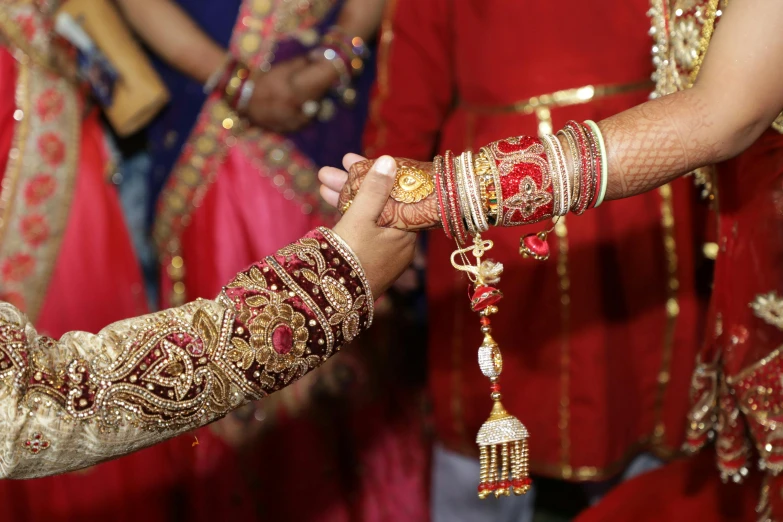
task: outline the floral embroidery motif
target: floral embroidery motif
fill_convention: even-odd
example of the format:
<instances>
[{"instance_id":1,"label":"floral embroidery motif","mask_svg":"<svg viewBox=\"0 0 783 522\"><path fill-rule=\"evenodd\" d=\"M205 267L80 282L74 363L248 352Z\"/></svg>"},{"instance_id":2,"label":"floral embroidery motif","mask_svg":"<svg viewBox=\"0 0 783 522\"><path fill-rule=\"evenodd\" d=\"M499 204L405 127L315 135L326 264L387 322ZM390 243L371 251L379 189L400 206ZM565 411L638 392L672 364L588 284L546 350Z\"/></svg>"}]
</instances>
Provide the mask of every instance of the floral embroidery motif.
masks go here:
<instances>
[{"instance_id":1,"label":"floral embroidery motif","mask_svg":"<svg viewBox=\"0 0 783 522\"><path fill-rule=\"evenodd\" d=\"M34 247L40 246L49 236L49 227L45 217L37 214L32 214L25 217L21 220L20 227L22 236L25 242Z\"/></svg>"},{"instance_id":2,"label":"floral embroidery motif","mask_svg":"<svg viewBox=\"0 0 783 522\"><path fill-rule=\"evenodd\" d=\"M783 330L783 301L775 291L770 293L756 296L754 301L750 305L756 316L763 320L768 324L777 328Z\"/></svg>"},{"instance_id":3,"label":"floral embroidery motif","mask_svg":"<svg viewBox=\"0 0 783 522\"><path fill-rule=\"evenodd\" d=\"M545 207L553 203L553 199L549 190L551 183L545 149L541 141L523 137L516 137L492 143L487 149L495 164L499 174L503 199L503 226L516 226L547 217Z\"/></svg>"},{"instance_id":4,"label":"floral embroidery motif","mask_svg":"<svg viewBox=\"0 0 783 522\"><path fill-rule=\"evenodd\" d=\"M24 195L26 203L31 206L39 205L45 201L54 194L57 186L57 182L52 176L44 174L40 174L35 176L27 182Z\"/></svg>"},{"instance_id":5,"label":"floral embroidery motif","mask_svg":"<svg viewBox=\"0 0 783 522\"><path fill-rule=\"evenodd\" d=\"M515 150L511 152L503 151L500 147L500 143L506 143L510 145L518 145L522 142L520 138L510 138L501 142L495 142L490 145L490 150L495 160L499 162L497 166L500 172L501 177L509 175L517 164L522 163L531 163L541 167L544 172L548 171L546 161L543 157L545 150L543 144L539 143L535 143L522 150Z\"/></svg>"},{"instance_id":6,"label":"floral embroidery motif","mask_svg":"<svg viewBox=\"0 0 783 522\"><path fill-rule=\"evenodd\" d=\"M38 147L44 161L50 166L55 167L61 165L65 157L65 145L56 132L49 132L42 135L38 141Z\"/></svg>"},{"instance_id":7,"label":"floral embroidery motif","mask_svg":"<svg viewBox=\"0 0 783 522\"><path fill-rule=\"evenodd\" d=\"M32 454L36 455L45 450L49 449L50 445L50 441L46 440L41 433L34 433L31 438L27 440L23 443L23 447Z\"/></svg>"},{"instance_id":8,"label":"floral embroidery motif","mask_svg":"<svg viewBox=\"0 0 783 522\"><path fill-rule=\"evenodd\" d=\"M526 219L533 215L540 207L552 202L552 195L544 190L539 190L534 180L527 175L520 183L518 192L504 202L506 206L511 209L518 210L522 215Z\"/></svg>"},{"instance_id":9,"label":"floral embroidery motif","mask_svg":"<svg viewBox=\"0 0 783 522\"><path fill-rule=\"evenodd\" d=\"M48 89L41 94L36 103L36 108L38 115L43 122L48 122L57 117L62 113L65 103L61 93L54 89Z\"/></svg>"},{"instance_id":10,"label":"floral embroidery motif","mask_svg":"<svg viewBox=\"0 0 783 522\"><path fill-rule=\"evenodd\" d=\"M691 70L695 64L698 57L698 50L699 40L701 33L700 29L693 18L686 18L678 21L671 37L674 56L678 65L684 69Z\"/></svg>"},{"instance_id":11,"label":"floral embroidery motif","mask_svg":"<svg viewBox=\"0 0 783 522\"><path fill-rule=\"evenodd\" d=\"M20 253L8 257L0 269L3 279L7 282L21 282L33 273L35 268L35 260L31 255L24 253Z\"/></svg>"},{"instance_id":12,"label":"floral embroidery motif","mask_svg":"<svg viewBox=\"0 0 783 522\"><path fill-rule=\"evenodd\" d=\"M283 303L283 298L280 293L273 293L266 300L266 305L262 313L255 316L249 323L250 337L249 343L240 337L232 339L235 349L229 352L228 359L246 371L255 362L264 367L267 372L278 373L288 370L301 363L301 358L305 353L309 333L305 325L305 316L297 312L288 304Z\"/></svg>"}]
</instances>

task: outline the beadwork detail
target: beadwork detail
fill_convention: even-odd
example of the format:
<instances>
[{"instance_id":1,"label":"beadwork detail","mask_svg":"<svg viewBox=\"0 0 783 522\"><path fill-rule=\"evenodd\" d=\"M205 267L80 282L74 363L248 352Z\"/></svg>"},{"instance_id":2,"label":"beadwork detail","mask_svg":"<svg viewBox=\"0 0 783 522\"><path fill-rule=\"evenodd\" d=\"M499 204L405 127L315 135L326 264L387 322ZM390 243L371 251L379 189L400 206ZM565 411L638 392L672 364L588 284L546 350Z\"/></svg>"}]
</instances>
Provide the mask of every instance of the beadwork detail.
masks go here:
<instances>
[{"instance_id":1,"label":"beadwork detail","mask_svg":"<svg viewBox=\"0 0 783 522\"><path fill-rule=\"evenodd\" d=\"M34 433L31 438L25 441L23 447L32 454L36 455L50 447L50 442L44 438L41 433Z\"/></svg>"},{"instance_id":2,"label":"beadwork detail","mask_svg":"<svg viewBox=\"0 0 783 522\"><path fill-rule=\"evenodd\" d=\"M0 477L32 477L80 468L148 445L219 418L248 401L259 399L293 382L315 368L371 323L372 293L359 263L346 244L329 230L320 229L237 275L215 301L200 300L155 314L114 323L96 335L72 331L59 340L38 336L24 315L8 303L0 304L0 397L15 396L19 407L16 417L0 417L0 431L7 434L36 427L51 427L54 417L64 421L63 427L49 436L71 440L59 443L57 451L69 452L67 457L47 460L47 468L29 465L17 454L0 453ZM53 447L39 431L17 446L32 455ZM74 451L86 444L90 451Z\"/></svg>"}]
</instances>

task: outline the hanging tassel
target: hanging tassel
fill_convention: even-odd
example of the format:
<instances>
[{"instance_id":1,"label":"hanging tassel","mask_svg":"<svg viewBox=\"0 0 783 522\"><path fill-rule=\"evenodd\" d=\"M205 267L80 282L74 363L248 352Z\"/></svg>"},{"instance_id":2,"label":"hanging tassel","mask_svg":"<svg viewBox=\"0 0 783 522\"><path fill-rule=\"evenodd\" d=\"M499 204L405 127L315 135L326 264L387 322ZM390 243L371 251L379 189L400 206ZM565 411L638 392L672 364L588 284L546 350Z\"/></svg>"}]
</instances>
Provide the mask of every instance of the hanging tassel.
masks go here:
<instances>
[{"instance_id":1,"label":"hanging tassel","mask_svg":"<svg viewBox=\"0 0 783 522\"><path fill-rule=\"evenodd\" d=\"M489 418L482 426L478 433L476 441L480 449L481 468L478 492L479 498L484 499L494 492L495 497L526 494L531 486L528 463L528 432L525 426L516 418L508 413L502 405L499 378L502 371L502 358L498 345L491 336L491 330L489 314L497 311L497 307L489 306L482 313L481 322L484 341L479 349L479 365L483 374L490 379L493 407Z\"/></svg>"},{"instance_id":2,"label":"hanging tassel","mask_svg":"<svg viewBox=\"0 0 783 522\"><path fill-rule=\"evenodd\" d=\"M489 419L484 423L478 433L476 441L480 450L480 483L478 487L478 497L484 499L494 493L495 497L526 494L531 488L528 463L528 430L518 419L508 413L502 405L499 380L503 365L502 356L498 345L491 335L491 316L499 311L497 305L504 295L494 285L498 283L503 269L502 264L482 259L484 253L492 248L493 243L476 235L472 246L456 250L451 257L454 268L471 274L474 288L471 298L471 309L480 314L481 329L484 339L478 351L478 360L481 371L491 381L491 395L493 406ZM466 261L465 253L471 253L476 259L475 265ZM466 263L456 261L459 255Z\"/></svg>"}]
</instances>

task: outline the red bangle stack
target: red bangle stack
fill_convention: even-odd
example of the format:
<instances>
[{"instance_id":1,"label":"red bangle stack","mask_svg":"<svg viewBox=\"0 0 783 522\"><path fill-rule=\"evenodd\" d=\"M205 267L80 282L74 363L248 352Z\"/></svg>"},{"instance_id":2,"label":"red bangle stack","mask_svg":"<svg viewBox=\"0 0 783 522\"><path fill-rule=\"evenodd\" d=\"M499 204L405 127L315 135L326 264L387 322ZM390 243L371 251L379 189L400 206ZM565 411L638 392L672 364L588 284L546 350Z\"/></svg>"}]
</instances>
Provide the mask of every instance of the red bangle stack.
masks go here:
<instances>
[{"instance_id":1,"label":"red bangle stack","mask_svg":"<svg viewBox=\"0 0 783 522\"><path fill-rule=\"evenodd\" d=\"M579 124L589 145L589 152L592 163L591 167L595 181L591 184L593 188L593 195L587 208L594 208L597 204L600 192L602 169L602 159L599 146L590 128L584 124Z\"/></svg>"},{"instance_id":2,"label":"red bangle stack","mask_svg":"<svg viewBox=\"0 0 783 522\"><path fill-rule=\"evenodd\" d=\"M467 240L467 231L464 225L463 218L460 209L454 165L454 158L451 151L447 151L444 156L444 175L446 182L448 209L448 221L452 234L460 245L466 244Z\"/></svg>"},{"instance_id":3,"label":"red bangle stack","mask_svg":"<svg viewBox=\"0 0 783 522\"><path fill-rule=\"evenodd\" d=\"M577 156L580 161L579 170L580 178L578 182L580 188L573 210L575 214L579 215L585 212L595 200L596 194L596 188L594 176L595 172L586 138L582 127L576 121L570 121L566 123L563 132L569 135L578 148Z\"/></svg>"},{"instance_id":4,"label":"red bangle stack","mask_svg":"<svg viewBox=\"0 0 783 522\"><path fill-rule=\"evenodd\" d=\"M448 239L452 239L453 238L448 221L448 213L445 204L447 196L445 193L446 190L444 186L444 160L442 156L436 156L434 159L434 170L439 209L440 220L445 234Z\"/></svg>"}]
</instances>

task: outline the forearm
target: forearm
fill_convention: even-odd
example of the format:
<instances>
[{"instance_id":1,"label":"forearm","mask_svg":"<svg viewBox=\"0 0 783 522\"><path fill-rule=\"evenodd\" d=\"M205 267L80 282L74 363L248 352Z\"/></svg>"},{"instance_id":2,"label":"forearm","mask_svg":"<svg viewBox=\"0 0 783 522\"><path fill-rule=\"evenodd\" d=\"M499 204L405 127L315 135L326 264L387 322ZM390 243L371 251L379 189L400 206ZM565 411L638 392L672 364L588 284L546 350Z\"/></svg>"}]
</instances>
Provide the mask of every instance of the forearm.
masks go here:
<instances>
[{"instance_id":1,"label":"forearm","mask_svg":"<svg viewBox=\"0 0 783 522\"><path fill-rule=\"evenodd\" d=\"M213 72L219 68L225 59L226 50L215 42L195 24L185 11L171 0L117 0L127 20L144 42L169 64L200 83L205 83Z\"/></svg>"},{"instance_id":2,"label":"forearm","mask_svg":"<svg viewBox=\"0 0 783 522\"><path fill-rule=\"evenodd\" d=\"M0 478L30 478L75 470L129 453L218 419L248 401L259 399L284 387L320 365L371 323L372 296L357 260L345 250L344 244L329 231L317 231L236 276L215 301L200 300L178 308L113 324L96 335L80 332L67 333L59 341L39 336L23 315L8 304L0 304L0 412Z\"/></svg>"},{"instance_id":3,"label":"forearm","mask_svg":"<svg viewBox=\"0 0 783 522\"><path fill-rule=\"evenodd\" d=\"M606 199L616 199L628 197L651 190L699 167L720 162L739 154L752 144L769 125L774 118L742 111L735 101L724 99L720 93L713 94L708 89L696 87L648 102L599 122L607 147L608 184Z\"/></svg>"},{"instance_id":4,"label":"forearm","mask_svg":"<svg viewBox=\"0 0 783 522\"><path fill-rule=\"evenodd\" d=\"M338 18L337 23L347 34L360 37L366 41L370 39L376 32L380 24L383 14L385 4L385 0L347 0L342 9Z\"/></svg>"}]
</instances>

